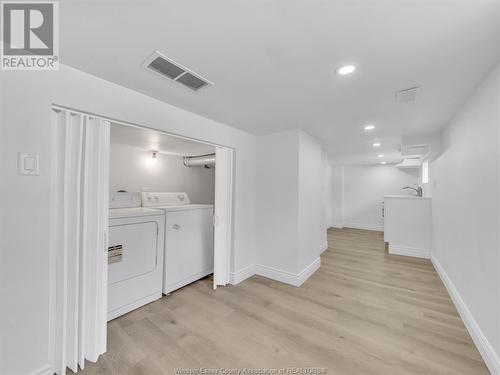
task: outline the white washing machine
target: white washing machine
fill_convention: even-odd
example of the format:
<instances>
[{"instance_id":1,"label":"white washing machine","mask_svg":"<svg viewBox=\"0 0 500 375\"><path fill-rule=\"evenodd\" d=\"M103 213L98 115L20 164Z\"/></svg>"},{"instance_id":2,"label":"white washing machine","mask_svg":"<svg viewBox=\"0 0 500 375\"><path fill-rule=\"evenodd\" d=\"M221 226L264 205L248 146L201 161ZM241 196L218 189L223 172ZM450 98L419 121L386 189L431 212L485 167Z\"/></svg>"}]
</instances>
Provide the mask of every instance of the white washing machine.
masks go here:
<instances>
[{"instance_id":1,"label":"white washing machine","mask_svg":"<svg viewBox=\"0 0 500 375\"><path fill-rule=\"evenodd\" d=\"M157 209L162 209L165 213L165 245L164 262L163 293L166 294L213 273L214 247L213 222L213 205L203 204L191 204L187 193L183 192L178 193L166 192L143 192L142 197L142 207L153 207Z\"/></svg>"},{"instance_id":2,"label":"white washing machine","mask_svg":"<svg viewBox=\"0 0 500 375\"><path fill-rule=\"evenodd\" d=\"M164 211L140 207L140 193L113 193L110 199L109 223L108 260L108 321L158 299L162 297L165 220Z\"/></svg>"}]
</instances>

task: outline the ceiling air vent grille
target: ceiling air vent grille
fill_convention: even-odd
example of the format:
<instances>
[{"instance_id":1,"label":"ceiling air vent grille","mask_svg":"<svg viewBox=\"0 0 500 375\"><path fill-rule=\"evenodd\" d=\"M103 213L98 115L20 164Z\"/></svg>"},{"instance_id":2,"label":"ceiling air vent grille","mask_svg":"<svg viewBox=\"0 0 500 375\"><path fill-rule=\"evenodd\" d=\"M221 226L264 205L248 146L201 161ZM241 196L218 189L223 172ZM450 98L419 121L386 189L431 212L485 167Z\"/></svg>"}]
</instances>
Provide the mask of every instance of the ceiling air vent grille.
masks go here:
<instances>
[{"instance_id":1,"label":"ceiling air vent grille","mask_svg":"<svg viewBox=\"0 0 500 375\"><path fill-rule=\"evenodd\" d=\"M196 91L208 85L213 85L213 83L197 74L185 67L168 58L157 51L156 51L144 62L143 66L147 69L157 74L159 74L183 85L194 91Z\"/></svg>"},{"instance_id":2,"label":"ceiling air vent grille","mask_svg":"<svg viewBox=\"0 0 500 375\"><path fill-rule=\"evenodd\" d=\"M412 102L416 101L417 98L419 93L420 88L418 87L414 87L407 89L396 92L396 100L401 103L405 103Z\"/></svg>"}]
</instances>

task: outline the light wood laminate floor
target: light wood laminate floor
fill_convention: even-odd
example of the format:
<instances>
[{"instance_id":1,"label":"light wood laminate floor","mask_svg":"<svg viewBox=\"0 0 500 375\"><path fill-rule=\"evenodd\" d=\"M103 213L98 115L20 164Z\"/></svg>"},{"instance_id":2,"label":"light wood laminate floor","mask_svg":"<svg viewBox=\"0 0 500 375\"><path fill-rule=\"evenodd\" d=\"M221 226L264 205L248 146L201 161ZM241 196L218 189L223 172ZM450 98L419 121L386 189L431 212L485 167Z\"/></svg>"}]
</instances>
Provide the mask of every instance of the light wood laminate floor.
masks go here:
<instances>
[{"instance_id":1,"label":"light wood laminate floor","mask_svg":"<svg viewBox=\"0 0 500 375\"><path fill-rule=\"evenodd\" d=\"M108 326L108 352L95 364L87 362L83 375L98 374L172 374L177 367L237 368L323 367L332 375L468 374L472 375L489 374L465 327L430 261L386 254L381 232L346 229L331 229L328 233L330 247L321 256L322 266L300 289L256 276L236 285L212 290L210 278L204 279L173 293L169 296L112 321Z\"/></svg>"}]
</instances>

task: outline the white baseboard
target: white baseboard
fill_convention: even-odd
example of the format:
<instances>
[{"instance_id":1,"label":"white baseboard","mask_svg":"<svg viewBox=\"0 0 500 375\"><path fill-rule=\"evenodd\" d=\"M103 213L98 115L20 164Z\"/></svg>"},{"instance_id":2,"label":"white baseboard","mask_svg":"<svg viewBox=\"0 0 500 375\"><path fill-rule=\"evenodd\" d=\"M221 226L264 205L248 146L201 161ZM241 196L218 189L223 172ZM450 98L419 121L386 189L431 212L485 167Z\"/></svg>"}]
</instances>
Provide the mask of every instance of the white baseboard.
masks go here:
<instances>
[{"instance_id":1,"label":"white baseboard","mask_svg":"<svg viewBox=\"0 0 500 375\"><path fill-rule=\"evenodd\" d=\"M453 283L440 263L432 254L431 256L431 260L437 272L446 288L458 311L468 331L480 353L485 363L492 375L500 375L500 358L491 345L457 290Z\"/></svg>"},{"instance_id":2,"label":"white baseboard","mask_svg":"<svg viewBox=\"0 0 500 375\"><path fill-rule=\"evenodd\" d=\"M344 223L342 222L333 222L328 226L331 228L335 228L340 229L344 228Z\"/></svg>"},{"instance_id":3,"label":"white baseboard","mask_svg":"<svg viewBox=\"0 0 500 375\"><path fill-rule=\"evenodd\" d=\"M430 259L430 251L427 249L416 248L404 246L397 245L393 245L389 244L388 249L389 254L408 256L421 258Z\"/></svg>"},{"instance_id":4,"label":"white baseboard","mask_svg":"<svg viewBox=\"0 0 500 375\"><path fill-rule=\"evenodd\" d=\"M301 271L298 275L298 286L302 285L303 283L319 269L321 265L321 261L320 257L317 257L311 264Z\"/></svg>"},{"instance_id":5,"label":"white baseboard","mask_svg":"<svg viewBox=\"0 0 500 375\"><path fill-rule=\"evenodd\" d=\"M53 375L55 372L51 364L46 364L36 370L30 372L30 375Z\"/></svg>"},{"instance_id":6,"label":"white baseboard","mask_svg":"<svg viewBox=\"0 0 500 375\"><path fill-rule=\"evenodd\" d=\"M256 274L256 265L252 264L238 271L230 273L230 284L235 285L236 285L250 277Z\"/></svg>"},{"instance_id":7,"label":"white baseboard","mask_svg":"<svg viewBox=\"0 0 500 375\"><path fill-rule=\"evenodd\" d=\"M328 241L325 241L320 247L320 254L324 252L324 251L328 249Z\"/></svg>"},{"instance_id":8,"label":"white baseboard","mask_svg":"<svg viewBox=\"0 0 500 375\"><path fill-rule=\"evenodd\" d=\"M292 285L297 286L298 281L297 274L282 270L273 267L262 265L256 265L256 274L262 276L278 281Z\"/></svg>"},{"instance_id":9,"label":"white baseboard","mask_svg":"<svg viewBox=\"0 0 500 375\"><path fill-rule=\"evenodd\" d=\"M286 283L291 285L298 286L302 285L320 266L322 264L319 257L308 266L300 272L296 274L288 271L281 270L276 268L263 265L250 265L236 272L230 272L230 284L235 285L256 274L262 276L278 281ZM328 244L326 241L321 247L322 252L323 250L328 248Z\"/></svg>"},{"instance_id":10,"label":"white baseboard","mask_svg":"<svg viewBox=\"0 0 500 375\"><path fill-rule=\"evenodd\" d=\"M292 285L297 287L301 285L321 266L321 262L319 257L303 270L297 274L287 271L282 270L272 267L261 265L256 265L256 274L262 276L278 281Z\"/></svg>"},{"instance_id":11,"label":"white baseboard","mask_svg":"<svg viewBox=\"0 0 500 375\"><path fill-rule=\"evenodd\" d=\"M384 229L384 227L375 225L358 223L345 223L342 225L346 228L359 229L366 230L379 231L383 231Z\"/></svg>"}]
</instances>

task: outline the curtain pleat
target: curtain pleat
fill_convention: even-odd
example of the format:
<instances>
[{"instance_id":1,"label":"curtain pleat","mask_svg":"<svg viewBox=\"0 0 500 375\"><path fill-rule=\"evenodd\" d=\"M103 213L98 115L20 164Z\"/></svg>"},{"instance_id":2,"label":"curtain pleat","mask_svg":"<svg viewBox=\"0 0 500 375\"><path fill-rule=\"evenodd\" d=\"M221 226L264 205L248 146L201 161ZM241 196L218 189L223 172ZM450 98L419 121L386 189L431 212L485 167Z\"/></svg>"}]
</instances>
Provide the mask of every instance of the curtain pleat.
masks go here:
<instances>
[{"instance_id":1,"label":"curtain pleat","mask_svg":"<svg viewBox=\"0 0 500 375\"><path fill-rule=\"evenodd\" d=\"M109 122L83 114L61 111L58 115L59 170L62 196L60 202L62 216L60 220L62 228L61 248L59 253L62 258L62 279L57 281L62 291L62 312L60 325L61 343L60 350L61 372L67 367L74 372L84 368L85 360L95 362L106 349L107 264L108 191L109 161Z\"/></svg>"}]
</instances>

